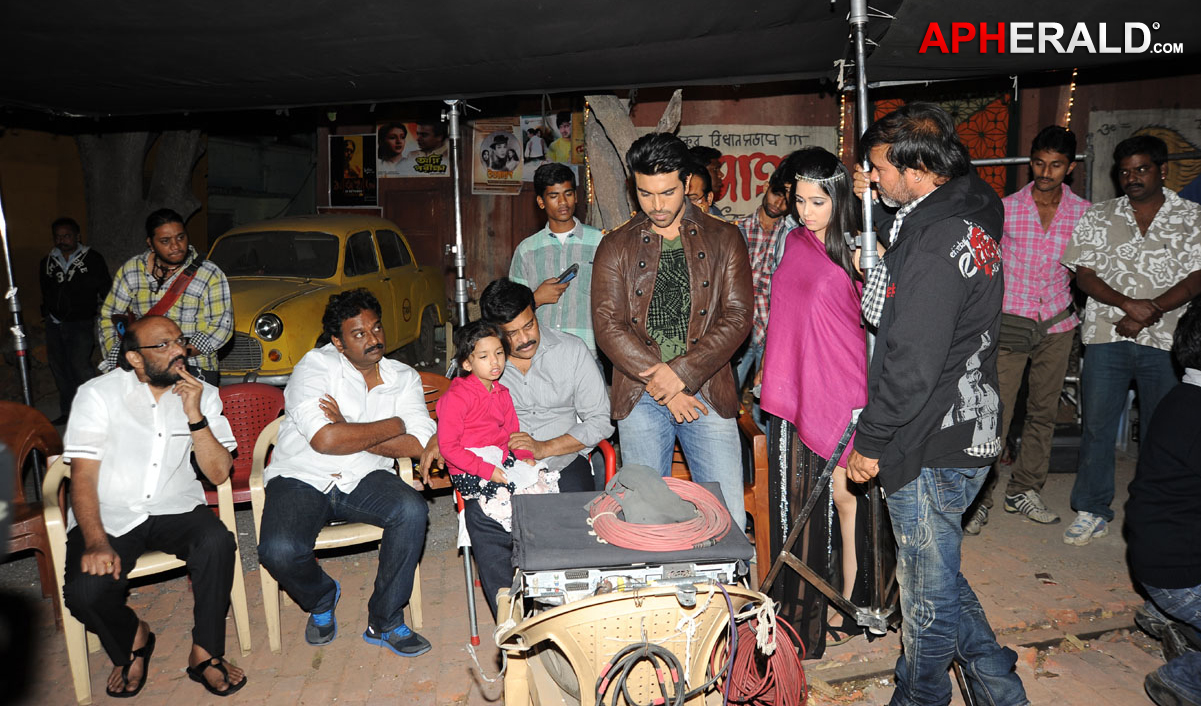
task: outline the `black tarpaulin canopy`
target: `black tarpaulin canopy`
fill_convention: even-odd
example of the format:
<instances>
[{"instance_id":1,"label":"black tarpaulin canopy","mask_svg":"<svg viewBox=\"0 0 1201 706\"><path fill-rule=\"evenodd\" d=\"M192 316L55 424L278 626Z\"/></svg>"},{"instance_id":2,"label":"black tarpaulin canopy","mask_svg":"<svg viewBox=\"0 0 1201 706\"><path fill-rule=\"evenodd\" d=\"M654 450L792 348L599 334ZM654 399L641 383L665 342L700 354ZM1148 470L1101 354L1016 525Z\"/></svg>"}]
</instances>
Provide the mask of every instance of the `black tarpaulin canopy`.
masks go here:
<instances>
[{"instance_id":1,"label":"black tarpaulin canopy","mask_svg":"<svg viewBox=\"0 0 1201 706\"><path fill-rule=\"evenodd\" d=\"M848 0L693 0L681 4L633 0L563 3L456 0L432 2L293 0L180 2L63 0L50 3L11 1L0 6L0 105L60 114L94 116L216 111L693 84L719 85L836 76L835 62L849 56ZM1087 54L917 53L930 21L949 31L951 22L1059 22L1070 32L1077 21L1118 32L1125 22L1158 23L1156 42L1182 42L1186 54L1201 51L1201 13L1195 0L1053 2L1045 1L875 0L868 35L880 45L870 48L869 80L923 80L1011 74L1163 58L1156 55Z\"/></svg>"}]
</instances>

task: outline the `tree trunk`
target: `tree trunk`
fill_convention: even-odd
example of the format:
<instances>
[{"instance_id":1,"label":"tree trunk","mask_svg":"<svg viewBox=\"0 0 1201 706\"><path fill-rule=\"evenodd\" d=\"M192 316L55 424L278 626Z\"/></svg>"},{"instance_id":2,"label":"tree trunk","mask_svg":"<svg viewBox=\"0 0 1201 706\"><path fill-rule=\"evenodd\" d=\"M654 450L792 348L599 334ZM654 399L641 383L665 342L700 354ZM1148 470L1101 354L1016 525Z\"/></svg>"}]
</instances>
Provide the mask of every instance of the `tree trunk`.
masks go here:
<instances>
[{"instance_id":1,"label":"tree trunk","mask_svg":"<svg viewBox=\"0 0 1201 706\"><path fill-rule=\"evenodd\" d=\"M82 134L76 137L83 168L88 215L89 242L104 255L110 267L114 270L130 257L146 249L145 218L154 210L165 207L174 209L186 220L200 209L201 204L192 192L192 173L203 151L199 130L169 131L157 134L146 132L124 132L88 135ZM147 160L153 148L154 158L147 171Z\"/></svg>"}]
</instances>

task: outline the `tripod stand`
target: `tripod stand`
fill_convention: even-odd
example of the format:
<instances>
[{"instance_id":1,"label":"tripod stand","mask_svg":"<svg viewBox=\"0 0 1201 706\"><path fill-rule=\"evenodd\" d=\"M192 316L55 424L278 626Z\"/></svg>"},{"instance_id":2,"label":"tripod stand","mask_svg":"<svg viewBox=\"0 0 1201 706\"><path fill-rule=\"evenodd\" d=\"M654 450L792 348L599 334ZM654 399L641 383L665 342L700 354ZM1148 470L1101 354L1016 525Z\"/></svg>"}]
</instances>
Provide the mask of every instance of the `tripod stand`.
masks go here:
<instances>
[{"instance_id":1,"label":"tripod stand","mask_svg":"<svg viewBox=\"0 0 1201 706\"><path fill-rule=\"evenodd\" d=\"M797 572L803 580L818 590L843 613L853 618L857 624L877 635L883 635L900 620L897 599L897 585L894 572L885 572L883 564L885 533L881 526L882 509L878 484L873 482L869 487L869 496L867 524L869 528L868 559L870 598L870 605L860 606L853 603L812 568L798 558L794 550L821 497L831 489L834 470L849 441L857 420L857 410L843 432L837 446L814 483L804 503L793 519L779 553L759 589L768 593L785 565Z\"/></svg>"}]
</instances>

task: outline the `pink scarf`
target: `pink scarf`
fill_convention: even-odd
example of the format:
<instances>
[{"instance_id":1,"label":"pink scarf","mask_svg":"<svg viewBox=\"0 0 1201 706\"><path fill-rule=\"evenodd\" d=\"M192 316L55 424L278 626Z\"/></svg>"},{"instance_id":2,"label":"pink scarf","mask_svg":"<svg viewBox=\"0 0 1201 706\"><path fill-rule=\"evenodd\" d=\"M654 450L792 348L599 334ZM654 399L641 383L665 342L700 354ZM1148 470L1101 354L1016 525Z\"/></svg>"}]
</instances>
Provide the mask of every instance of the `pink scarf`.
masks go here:
<instances>
[{"instance_id":1,"label":"pink scarf","mask_svg":"<svg viewBox=\"0 0 1201 706\"><path fill-rule=\"evenodd\" d=\"M854 409L864 407L867 399L866 382L867 375L865 333L861 325L860 296L863 284L851 280L843 270L829 259L823 243L805 227L792 230L787 236L784 258L772 276L770 314L763 365L762 410L794 423L802 443L823 458L832 456ZM838 464L845 467L851 447L849 443Z\"/></svg>"}]
</instances>

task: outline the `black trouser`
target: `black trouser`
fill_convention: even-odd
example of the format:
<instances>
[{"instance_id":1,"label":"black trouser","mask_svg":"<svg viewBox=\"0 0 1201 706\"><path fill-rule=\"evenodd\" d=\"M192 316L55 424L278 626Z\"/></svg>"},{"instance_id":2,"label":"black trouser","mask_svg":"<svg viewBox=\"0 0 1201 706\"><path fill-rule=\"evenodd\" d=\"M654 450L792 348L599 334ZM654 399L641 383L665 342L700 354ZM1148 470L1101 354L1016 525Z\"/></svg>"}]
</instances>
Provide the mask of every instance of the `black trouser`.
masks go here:
<instances>
[{"instance_id":1,"label":"black trouser","mask_svg":"<svg viewBox=\"0 0 1201 706\"><path fill-rule=\"evenodd\" d=\"M82 530L77 526L68 533L64 593L65 605L88 630L96 633L114 665L123 666L129 663L138 624L137 615L127 606L128 574L145 551L158 550L174 555L185 561L191 578L194 607L193 641L215 658L225 654L225 620L229 607L233 577L236 540L209 508L202 505L187 513L153 516L120 537L108 536L109 544L120 558L121 578L84 574L80 568L85 546Z\"/></svg>"},{"instance_id":2,"label":"black trouser","mask_svg":"<svg viewBox=\"0 0 1201 706\"><path fill-rule=\"evenodd\" d=\"M91 362L92 353L95 341L95 319L79 321L66 321L57 323L47 320L45 328L48 363L59 391L60 405L60 415L68 415L77 388L95 375L96 371Z\"/></svg>"},{"instance_id":3,"label":"black trouser","mask_svg":"<svg viewBox=\"0 0 1201 706\"><path fill-rule=\"evenodd\" d=\"M495 621L497 613L496 593L501 589L510 587L514 576L512 535L499 523L485 514L477 499L466 500L464 506L464 517L469 536L479 579L489 608Z\"/></svg>"},{"instance_id":4,"label":"black trouser","mask_svg":"<svg viewBox=\"0 0 1201 706\"><path fill-rule=\"evenodd\" d=\"M575 459L560 471L560 477L558 485L559 492L592 492L596 490L591 461L586 457L577 455Z\"/></svg>"}]
</instances>

